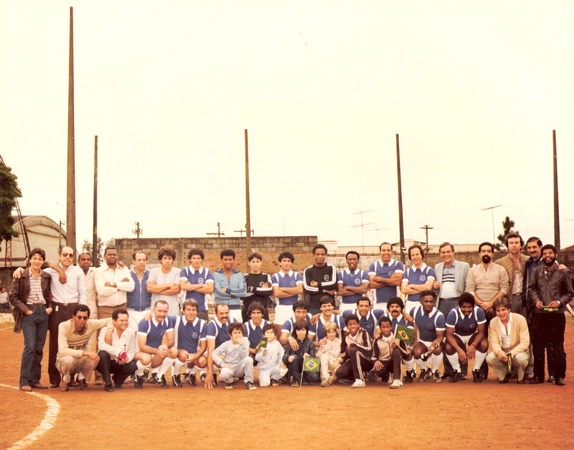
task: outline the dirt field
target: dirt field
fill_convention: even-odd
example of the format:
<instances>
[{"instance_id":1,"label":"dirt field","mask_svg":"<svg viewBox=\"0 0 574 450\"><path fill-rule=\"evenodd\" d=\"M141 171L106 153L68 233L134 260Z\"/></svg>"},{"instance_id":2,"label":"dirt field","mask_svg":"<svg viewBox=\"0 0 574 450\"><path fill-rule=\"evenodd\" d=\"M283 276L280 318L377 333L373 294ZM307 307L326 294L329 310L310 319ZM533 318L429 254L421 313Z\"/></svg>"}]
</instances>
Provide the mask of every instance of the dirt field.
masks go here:
<instances>
[{"instance_id":1,"label":"dirt field","mask_svg":"<svg viewBox=\"0 0 574 450\"><path fill-rule=\"evenodd\" d=\"M252 449L307 448L349 449L370 448L479 449L542 448L547 449L574 448L574 323L568 323L566 334L568 365L567 386L559 387L546 383L539 385L498 384L491 371L490 379L477 386L468 380L457 384L414 383L399 390L391 390L379 382L357 390L341 385L324 388L317 386L262 388L249 392L239 385L231 392L220 386L211 391L198 387L160 389L157 385L145 385L143 391L135 391L132 386L110 393L103 391L103 386L91 386L88 391L71 390L62 394L57 388L38 392L56 400L61 408L53 427L26 448L107 449L115 447L127 449L146 448L219 448ZM49 408L43 398L0 386L1 399L0 406L0 449L10 448L38 427ZM0 385L17 386L23 338L9 330L0 330ZM45 366L42 383L48 384Z\"/></svg>"}]
</instances>

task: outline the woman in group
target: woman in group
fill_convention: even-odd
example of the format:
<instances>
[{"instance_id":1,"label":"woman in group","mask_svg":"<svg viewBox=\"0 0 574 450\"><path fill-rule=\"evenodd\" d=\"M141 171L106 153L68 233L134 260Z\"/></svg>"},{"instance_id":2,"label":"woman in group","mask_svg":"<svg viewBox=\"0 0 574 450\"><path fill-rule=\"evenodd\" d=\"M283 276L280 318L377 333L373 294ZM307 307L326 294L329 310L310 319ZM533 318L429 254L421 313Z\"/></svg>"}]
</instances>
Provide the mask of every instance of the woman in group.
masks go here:
<instances>
[{"instance_id":1,"label":"woman in group","mask_svg":"<svg viewBox=\"0 0 574 450\"><path fill-rule=\"evenodd\" d=\"M45 251L36 247L30 252L29 261L29 268L23 272L20 278L14 278L9 297L10 301L14 308L14 317L15 321L14 332L19 333L23 330L24 340L20 376L20 390L29 392L33 389L48 389L40 383L41 373L41 363L48 327L49 315L52 311L51 288L51 276L41 270L45 260Z\"/></svg>"}]
</instances>

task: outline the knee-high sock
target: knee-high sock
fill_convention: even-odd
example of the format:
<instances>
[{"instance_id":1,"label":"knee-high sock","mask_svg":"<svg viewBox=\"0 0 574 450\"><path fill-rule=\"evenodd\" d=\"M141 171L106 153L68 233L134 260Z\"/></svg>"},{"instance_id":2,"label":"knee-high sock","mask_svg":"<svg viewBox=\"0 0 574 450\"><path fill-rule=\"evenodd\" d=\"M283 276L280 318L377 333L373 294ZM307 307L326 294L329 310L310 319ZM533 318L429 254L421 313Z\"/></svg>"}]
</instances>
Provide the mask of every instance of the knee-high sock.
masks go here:
<instances>
[{"instance_id":1,"label":"knee-high sock","mask_svg":"<svg viewBox=\"0 0 574 450\"><path fill-rule=\"evenodd\" d=\"M484 353L477 351L476 350L475 357L474 370L479 370L481 366L486 358L487 354L486 352Z\"/></svg>"},{"instance_id":2,"label":"knee-high sock","mask_svg":"<svg viewBox=\"0 0 574 450\"><path fill-rule=\"evenodd\" d=\"M172 358L166 357L162 363L157 370L157 376L160 377L164 375L167 371L173 364L175 360L176 359Z\"/></svg>"},{"instance_id":3,"label":"knee-high sock","mask_svg":"<svg viewBox=\"0 0 574 450\"><path fill-rule=\"evenodd\" d=\"M418 365L421 370L422 371L426 371L426 362L419 358L414 360L417 365Z\"/></svg>"},{"instance_id":4,"label":"knee-high sock","mask_svg":"<svg viewBox=\"0 0 574 450\"><path fill-rule=\"evenodd\" d=\"M461 371L460 364L457 353L456 352L452 355L448 355L447 353L447 358L451 365L454 371L460 372Z\"/></svg>"},{"instance_id":5,"label":"knee-high sock","mask_svg":"<svg viewBox=\"0 0 574 450\"><path fill-rule=\"evenodd\" d=\"M437 371L438 370L443 357L442 353L438 355L432 354L431 358L432 364L432 371L433 373Z\"/></svg>"},{"instance_id":6,"label":"knee-high sock","mask_svg":"<svg viewBox=\"0 0 574 450\"><path fill-rule=\"evenodd\" d=\"M143 376L144 370L149 367L151 363L147 365L143 365L140 361L137 361L136 366L137 364L136 376Z\"/></svg>"},{"instance_id":7,"label":"knee-high sock","mask_svg":"<svg viewBox=\"0 0 574 450\"><path fill-rule=\"evenodd\" d=\"M173 373L172 371L172 375L175 375L180 374L181 368L184 366L186 366L186 361L182 362L178 359L175 359Z\"/></svg>"},{"instance_id":8,"label":"knee-high sock","mask_svg":"<svg viewBox=\"0 0 574 450\"><path fill-rule=\"evenodd\" d=\"M405 366L405 368L409 371L413 369L414 369L414 358L413 358L409 360L403 360L403 362Z\"/></svg>"}]
</instances>

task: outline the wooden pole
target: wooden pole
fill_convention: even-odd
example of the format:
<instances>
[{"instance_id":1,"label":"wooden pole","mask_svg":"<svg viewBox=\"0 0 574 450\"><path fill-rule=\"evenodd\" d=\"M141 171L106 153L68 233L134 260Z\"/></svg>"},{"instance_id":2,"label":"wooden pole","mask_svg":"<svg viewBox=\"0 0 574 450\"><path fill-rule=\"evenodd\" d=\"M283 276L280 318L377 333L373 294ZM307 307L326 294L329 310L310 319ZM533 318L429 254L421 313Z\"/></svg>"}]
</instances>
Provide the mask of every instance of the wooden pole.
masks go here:
<instances>
[{"instance_id":1,"label":"wooden pole","mask_svg":"<svg viewBox=\"0 0 574 450\"><path fill-rule=\"evenodd\" d=\"M93 233L92 256L92 263L95 267L99 267L99 255L97 245L97 238L98 234L97 229L97 196L98 184L97 180L98 176L98 138L96 134L95 138L94 149L94 183L93 206Z\"/></svg>"},{"instance_id":2,"label":"wooden pole","mask_svg":"<svg viewBox=\"0 0 574 450\"><path fill-rule=\"evenodd\" d=\"M249 174L249 165L248 142L248 130L246 129L244 130L245 152L245 170L246 192L246 223L245 227L246 233L246 259L251 252L251 232L250 209L250 197ZM249 267L247 264L247 270L249 273Z\"/></svg>"},{"instance_id":3,"label":"wooden pole","mask_svg":"<svg viewBox=\"0 0 574 450\"><path fill-rule=\"evenodd\" d=\"M76 245L76 215L75 182L75 144L74 121L74 71L73 48L73 8L70 6L70 21L69 64L68 103L68 128L67 151L67 214L66 218L67 228L67 245L72 248L74 255L73 261L75 265L77 248Z\"/></svg>"},{"instance_id":4,"label":"wooden pole","mask_svg":"<svg viewBox=\"0 0 574 450\"><path fill-rule=\"evenodd\" d=\"M557 151L556 134L556 130L553 130L553 162L554 204L554 245L560 253L560 233L559 210L559 197L558 182L557 159Z\"/></svg>"},{"instance_id":5,"label":"wooden pole","mask_svg":"<svg viewBox=\"0 0 574 450\"><path fill-rule=\"evenodd\" d=\"M398 188L399 221L400 247L401 262L405 264L404 239L404 231L403 214L402 191L401 174L400 157L399 134L396 134L396 150L397 166Z\"/></svg>"}]
</instances>

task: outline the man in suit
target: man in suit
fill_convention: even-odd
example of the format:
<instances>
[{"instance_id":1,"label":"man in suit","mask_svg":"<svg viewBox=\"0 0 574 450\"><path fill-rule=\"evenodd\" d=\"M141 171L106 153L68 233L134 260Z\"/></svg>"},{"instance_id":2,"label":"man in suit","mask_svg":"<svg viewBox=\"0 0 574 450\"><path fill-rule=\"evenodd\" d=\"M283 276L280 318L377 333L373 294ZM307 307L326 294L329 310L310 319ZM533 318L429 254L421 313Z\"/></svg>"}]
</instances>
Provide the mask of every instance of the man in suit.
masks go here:
<instances>
[{"instance_id":1,"label":"man in suit","mask_svg":"<svg viewBox=\"0 0 574 450\"><path fill-rule=\"evenodd\" d=\"M491 351L487 356L486 360L489 366L492 367L496 374L500 384L508 383L509 379L508 375L511 370L516 369L518 375L517 384L525 384L524 372L528 364L529 358L529 353L530 337L526 319L520 314L511 312L512 303L508 298L503 297L496 300L493 305L497 316L491 320L489 328L489 340Z\"/></svg>"}]
</instances>

